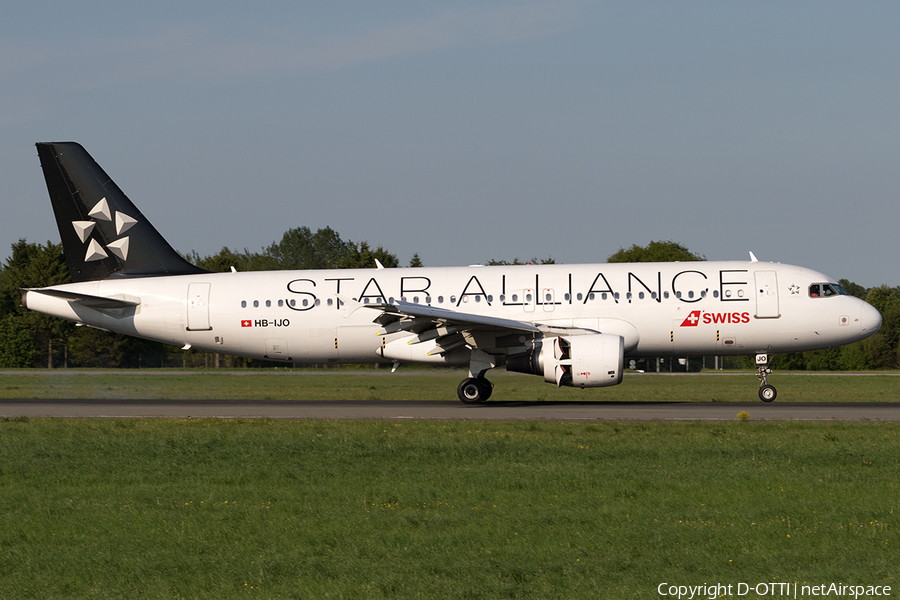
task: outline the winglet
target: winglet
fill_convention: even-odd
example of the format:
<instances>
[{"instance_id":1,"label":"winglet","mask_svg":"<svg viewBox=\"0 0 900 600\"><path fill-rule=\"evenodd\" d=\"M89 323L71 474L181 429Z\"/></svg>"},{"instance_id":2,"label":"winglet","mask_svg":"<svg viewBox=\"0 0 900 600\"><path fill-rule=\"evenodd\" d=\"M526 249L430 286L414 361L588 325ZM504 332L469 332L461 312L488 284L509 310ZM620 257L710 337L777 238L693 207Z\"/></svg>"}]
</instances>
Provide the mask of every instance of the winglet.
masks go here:
<instances>
[{"instance_id":1,"label":"winglet","mask_svg":"<svg viewBox=\"0 0 900 600\"><path fill-rule=\"evenodd\" d=\"M749 251L750 259L751 257L751 262L759 262L757 258L752 251Z\"/></svg>"},{"instance_id":2,"label":"winglet","mask_svg":"<svg viewBox=\"0 0 900 600\"><path fill-rule=\"evenodd\" d=\"M379 269L385 269L385 268L381 262L376 258L374 260L376 264L376 268Z\"/></svg>"}]
</instances>

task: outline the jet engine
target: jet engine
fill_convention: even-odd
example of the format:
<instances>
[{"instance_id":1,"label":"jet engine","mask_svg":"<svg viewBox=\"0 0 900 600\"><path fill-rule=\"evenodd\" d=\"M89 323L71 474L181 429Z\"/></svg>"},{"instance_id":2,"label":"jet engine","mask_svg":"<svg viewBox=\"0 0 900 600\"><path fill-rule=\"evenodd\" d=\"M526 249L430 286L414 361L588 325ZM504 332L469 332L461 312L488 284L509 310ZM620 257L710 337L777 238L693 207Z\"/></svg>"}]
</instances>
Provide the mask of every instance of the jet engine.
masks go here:
<instances>
[{"instance_id":1,"label":"jet engine","mask_svg":"<svg viewBox=\"0 0 900 600\"><path fill-rule=\"evenodd\" d=\"M508 371L542 375L547 382L555 383L559 386L586 387L602 387L616 385L622 382L624 363L624 340L621 336L609 334L590 334L580 336L547 338L539 342L528 352L508 356L506 366Z\"/></svg>"}]
</instances>

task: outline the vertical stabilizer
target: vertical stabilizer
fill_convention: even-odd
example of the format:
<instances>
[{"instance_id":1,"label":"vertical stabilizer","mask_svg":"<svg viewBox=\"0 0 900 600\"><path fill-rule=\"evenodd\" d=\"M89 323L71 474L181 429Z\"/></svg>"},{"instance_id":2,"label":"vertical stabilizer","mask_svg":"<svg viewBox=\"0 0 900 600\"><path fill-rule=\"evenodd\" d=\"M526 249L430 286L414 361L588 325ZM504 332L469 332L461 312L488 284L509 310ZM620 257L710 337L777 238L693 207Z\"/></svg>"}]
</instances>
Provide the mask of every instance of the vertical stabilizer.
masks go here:
<instances>
[{"instance_id":1,"label":"vertical stabilizer","mask_svg":"<svg viewBox=\"0 0 900 600\"><path fill-rule=\"evenodd\" d=\"M130 277L193 274L206 272L183 259L164 239L82 146L74 142L36 143L71 277L74 282L105 279L113 277Z\"/></svg>"}]
</instances>

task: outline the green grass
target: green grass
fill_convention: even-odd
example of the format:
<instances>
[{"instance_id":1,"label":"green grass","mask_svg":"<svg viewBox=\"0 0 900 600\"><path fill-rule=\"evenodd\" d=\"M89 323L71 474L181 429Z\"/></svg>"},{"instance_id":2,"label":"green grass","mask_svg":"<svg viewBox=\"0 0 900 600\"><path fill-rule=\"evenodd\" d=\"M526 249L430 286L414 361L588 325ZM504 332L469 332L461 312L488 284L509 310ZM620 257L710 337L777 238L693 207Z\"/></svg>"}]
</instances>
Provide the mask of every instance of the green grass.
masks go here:
<instances>
[{"instance_id":1,"label":"green grass","mask_svg":"<svg viewBox=\"0 0 900 600\"><path fill-rule=\"evenodd\" d=\"M900 431L897 424L767 422L615 424L420 422L49 420L0 420L0 597L9 598L658 598L657 585L786 581L860 583L898 586L896 561L900 547Z\"/></svg>"},{"instance_id":2,"label":"green grass","mask_svg":"<svg viewBox=\"0 0 900 600\"><path fill-rule=\"evenodd\" d=\"M121 371L116 373L72 370L3 372L0 376L0 398L146 399L221 399L456 400L456 389L466 372L441 370L417 372L400 369L397 373L367 371L357 372L222 371ZM495 385L493 401L576 401L757 402L758 381L753 373L665 374L626 374L623 384L614 387L584 390L569 388L558 389L537 376L513 374L498 369L487 375ZM776 374L769 379L778 389L778 401L803 402L839 401L864 402L897 401L900 396L900 376L888 374Z\"/></svg>"}]
</instances>

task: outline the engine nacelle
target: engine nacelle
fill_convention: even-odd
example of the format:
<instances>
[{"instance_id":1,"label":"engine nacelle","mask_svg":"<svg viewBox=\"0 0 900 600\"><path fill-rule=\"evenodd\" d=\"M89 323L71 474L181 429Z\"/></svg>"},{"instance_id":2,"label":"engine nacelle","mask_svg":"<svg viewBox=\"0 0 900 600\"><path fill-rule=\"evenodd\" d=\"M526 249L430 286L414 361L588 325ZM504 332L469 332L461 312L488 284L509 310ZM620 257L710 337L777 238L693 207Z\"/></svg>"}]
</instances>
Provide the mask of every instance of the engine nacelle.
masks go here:
<instances>
[{"instance_id":1,"label":"engine nacelle","mask_svg":"<svg viewBox=\"0 0 900 600\"><path fill-rule=\"evenodd\" d=\"M546 338L529 352L508 356L507 361L507 370L511 371L542 375L547 382L555 383L559 386L588 387L600 387L616 385L622 382L624 366L624 340L621 336L609 334L592 334L580 336Z\"/></svg>"}]
</instances>

